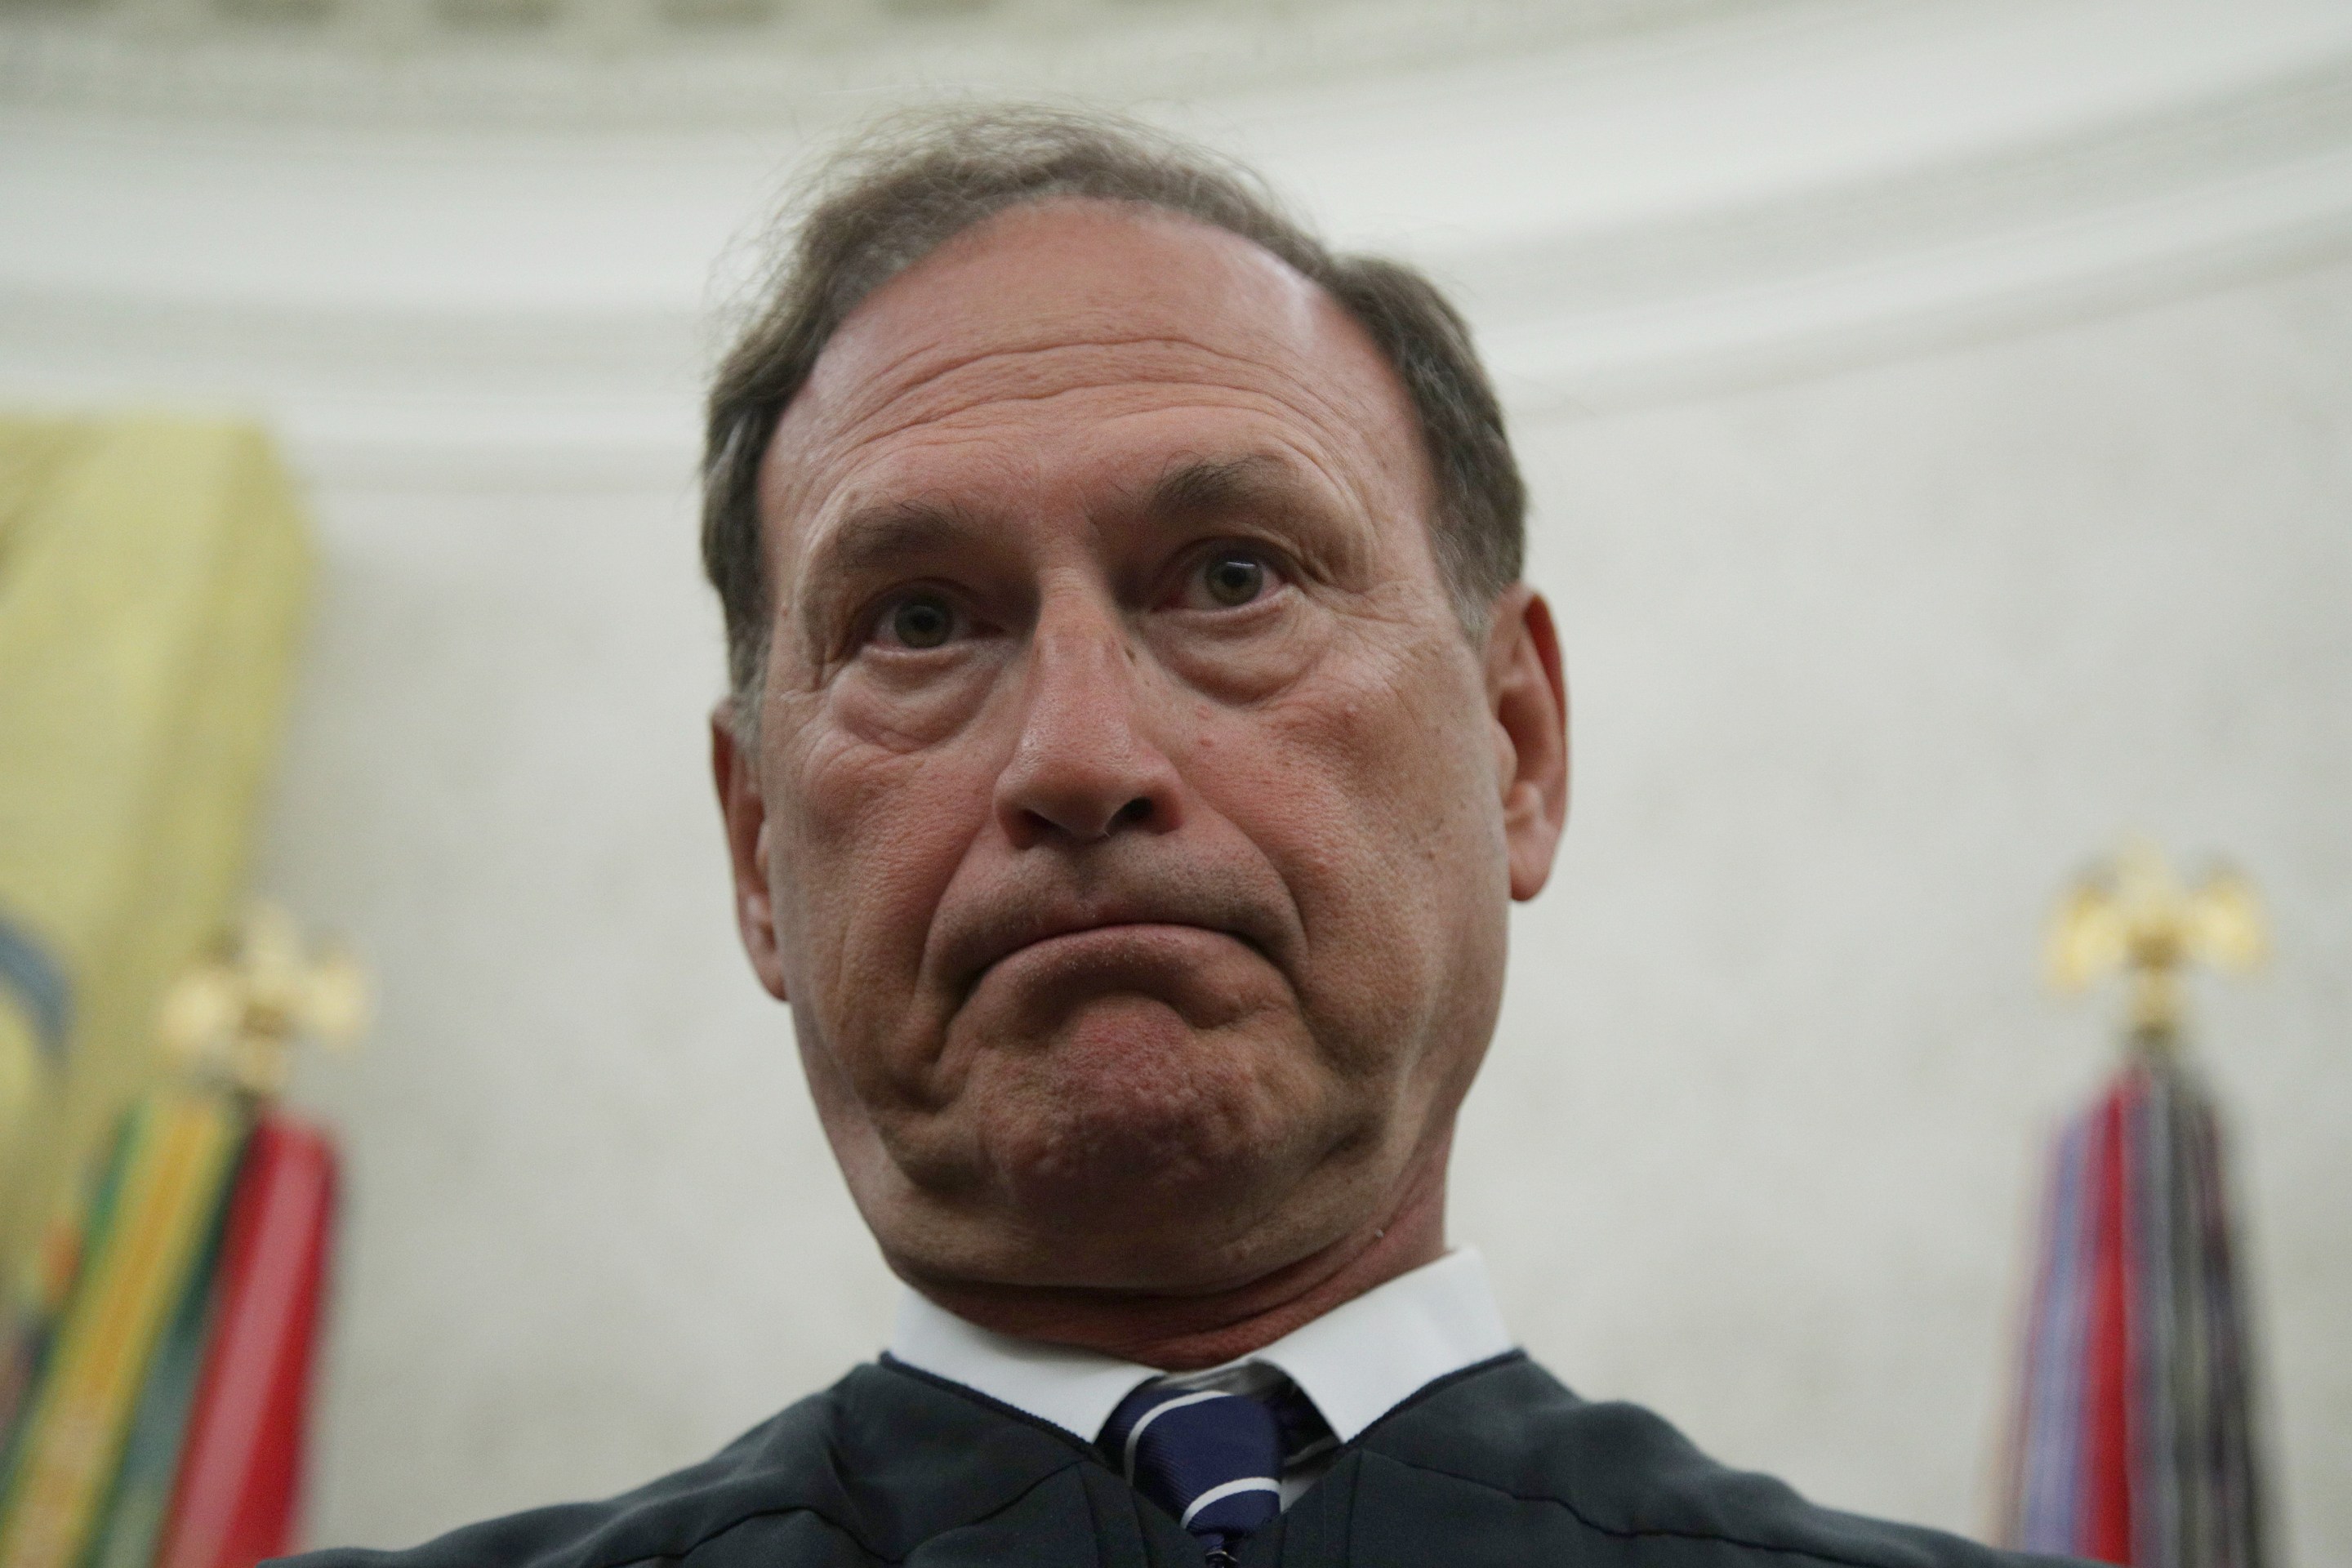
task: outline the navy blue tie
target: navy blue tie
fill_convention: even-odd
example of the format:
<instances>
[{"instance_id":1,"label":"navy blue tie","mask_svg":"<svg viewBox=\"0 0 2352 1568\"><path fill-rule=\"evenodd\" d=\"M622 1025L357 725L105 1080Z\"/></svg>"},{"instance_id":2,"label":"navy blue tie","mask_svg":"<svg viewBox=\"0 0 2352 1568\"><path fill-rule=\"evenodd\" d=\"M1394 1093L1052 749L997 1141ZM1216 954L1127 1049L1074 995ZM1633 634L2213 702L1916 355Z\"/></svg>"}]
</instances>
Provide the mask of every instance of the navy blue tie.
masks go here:
<instances>
[{"instance_id":1,"label":"navy blue tie","mask_svg":"<svg viewBox=\"0 0 2352 1568\"><path fill-rule=\"evenodd\" d=\"M1247 1394L1192 1390L1165 1383L1145 1383L1126 1397L1105 1425L1100 1446L1134 1486L1207 1544L1213 1561L1230 1562L1238 1542L1280 1512L1279 1483L1286 1447L1282 1425L1270 1406Z\"/></svg>"}]
</instances>

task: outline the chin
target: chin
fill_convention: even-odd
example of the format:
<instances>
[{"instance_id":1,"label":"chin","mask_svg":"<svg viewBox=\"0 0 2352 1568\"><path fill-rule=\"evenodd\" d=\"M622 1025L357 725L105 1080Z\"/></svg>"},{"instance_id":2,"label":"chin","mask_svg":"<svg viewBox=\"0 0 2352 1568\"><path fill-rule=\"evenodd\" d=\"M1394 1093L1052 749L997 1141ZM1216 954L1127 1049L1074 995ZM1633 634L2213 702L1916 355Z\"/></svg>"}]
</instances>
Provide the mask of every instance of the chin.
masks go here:
<instances>
[{"instance_id":1,"label":"chin","mask_svg":"<svg viewBox=\"0 0 2352 1568\"><path fill-rule=\"evenodd\" d=\"M1010 1211L1008 1234L1055 1237L1052 1254L1034 1260L1075 1282L1107 1283L1102 1270L1162 1272L1173 1258L1223 1254L1251 1230L1276 1194L1290 1194L1331 1146L1329 1093L1307 1041L1239 1027L1197 1032L1163 1005L1139 999L1127 1005L1098 1005L1034 1047L997 1058L970 1087L988 1111L979 1139L992 1194Z\"/></svg>"}]
</instances>

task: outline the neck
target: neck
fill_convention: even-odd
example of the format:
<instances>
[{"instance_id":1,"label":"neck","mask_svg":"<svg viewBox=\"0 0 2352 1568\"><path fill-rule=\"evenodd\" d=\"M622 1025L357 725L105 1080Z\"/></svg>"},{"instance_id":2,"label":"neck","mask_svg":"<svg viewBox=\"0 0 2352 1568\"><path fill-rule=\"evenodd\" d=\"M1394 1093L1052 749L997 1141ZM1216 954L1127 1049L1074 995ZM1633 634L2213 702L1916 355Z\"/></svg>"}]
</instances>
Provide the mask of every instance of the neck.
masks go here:
<instances>
[{"instance_id":1,"label":"neck","mask_svg":"<svg viewBox=\"0 0 2352 1568\"><path fill-rule=\"evenodd\" d=\"M1443 1255L1446 1150L1441 1146L1415 1163L1391 1205L1339 1241L1240 1286L1193 1295L1039 1288L909 1277L908 1282L942 1309L983 1328L1013 1337L1085 1349L1168 1371L1188 1371L1222 1364L1261 1349L1336 1307Z\"/></svg>"}]
</instances>

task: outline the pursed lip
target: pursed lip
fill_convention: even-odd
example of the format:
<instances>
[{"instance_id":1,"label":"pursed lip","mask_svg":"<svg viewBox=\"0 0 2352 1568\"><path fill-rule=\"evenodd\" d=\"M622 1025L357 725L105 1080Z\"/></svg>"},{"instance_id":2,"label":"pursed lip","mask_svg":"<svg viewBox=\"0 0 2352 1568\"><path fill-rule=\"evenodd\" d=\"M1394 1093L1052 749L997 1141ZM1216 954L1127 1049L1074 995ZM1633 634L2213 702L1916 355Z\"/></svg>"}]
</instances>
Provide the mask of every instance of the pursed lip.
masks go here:
<instances>
[{"instance_id":1,"label":"pursed lip","mask_svg":"<svg viewBox=\"0 0 2352 1568\"><path fill-rule=\"evenodd\" d=\"M1211 907L1213 900L1154 900L1082 904L1043 901L1000 908L961 925L943 946L941 973L958 998L968 996L992 967L1032 946L1078 934L1123 928L1187 928L1233 939L1263 956L1269 955L1261 921L1253 919L1247 910Z\"/></svg>"}]
</instances>

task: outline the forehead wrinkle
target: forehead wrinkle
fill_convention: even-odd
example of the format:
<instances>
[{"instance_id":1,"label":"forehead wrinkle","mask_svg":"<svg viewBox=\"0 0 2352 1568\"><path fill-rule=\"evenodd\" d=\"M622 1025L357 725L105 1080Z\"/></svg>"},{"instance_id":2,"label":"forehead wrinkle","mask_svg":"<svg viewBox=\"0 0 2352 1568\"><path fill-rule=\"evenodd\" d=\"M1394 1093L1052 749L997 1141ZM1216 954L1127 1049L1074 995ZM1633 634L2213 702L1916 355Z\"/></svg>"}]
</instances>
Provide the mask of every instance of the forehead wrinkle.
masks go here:
<instances>
[{"instance_id":1,"label":"forehead wrinkle","mask_svg":"<svg viewBox=\"0 0 2352 1568\"><path fill-rule=\"evenodd\" d=\"M1189 350L1221 363L1246 367L1256 374L1251 379L1271 378L1305 386L1307 383L1272 363L1180 335L1155 334L984 351L952 360L904 384L877 393L868 410L849 413L843 434L849 437L856 425L879 418L891 405L919 396L925 390L963 372L1006 362L1043 360L1060 355L1155 345ZM851 437L859 443L887 438L917 425L946 420L989 403L1045 402L1059 396L1123 384L1167 384L1196 378L1160 371L1153 374L1129 365L1108 368L1103 376L1034 393L996 388L971 394L966 401L912 414L901 423ZM1341 411L1327 399L1318 397L1328 416L1337 416ZM1235 385L1225 390L1246 393L1264 389ZM1288 406L1291 401L1265 392Z\"/></svg>"},{"instance_id":2,"label":"forehead wrinkle","mask_svg":"<svg viewBox=\"0 0 2352 1568\"><path fill-rule=\"evenodd\" d=\"M1357 435L1351 426L1325 426L1274 394L1253 391L1236 395L1246 403L1213 405L1222 412L1240 407L1263 416L1270 406L1293 415L1166 454L1155 476L1114 487L1121 492L1110 510L1143 515L1173 515L1169 485L1187 469L1257 469L1255 476L1235 475L1230 482L1234 501L1255 496L1280 503L1295 503L1320 492L1372 518L1381 514L1374 480L1332 450L1333 443ZM962 445L989 439L985 435L937 427L939 421L920 421L899 428L914 447ZM1115 426L1129 417L1150 418L1191 406L1163 403L1097 420L1098 426ZM950 508L971 535L989 534L992 529L967 508ZM1066 389L1022 401L1043 402L1092 389ZM1098 527L1101 520L1088 508L1089 523ZM1412 479L1406 488L1419 498ZM1204 497L1194 510L1209 504ZM1368 454L1378 464L1379 453Z\"/></svg>"},{"instance_id":3,"label":"forehead wrinkle","mask_svg":"<svg viewBox=\"0 0 2352 1568\"><path fill-rule=\"evenodd\" d=\"M783 449L772 453L800 475L779 489L798 491L799 506L772 490L783 511L810 515L807 505L862 468L859 452L932 425L948 440L954 422L991 404L1035 405L1075 394L1194 382L1205 395L1202 405L1253 412L1291 430L1259 431L1370 510L1378 510L1376 473L1402 482L1417 512L1433 503L1433 479L1424 462L1403 462L1381 432L1400 413L1408 448L1418 455L1417 426L1393 367L1345 322L1328 319L1339 309L1326 297L1299 331L1258 335L1258 342L1287 351L1274 358L1219 347L1181 330L967 351L908 377L907 371L942 348L935 338L918 342L866 374L834 360L831 389L787 412L782 422L801 426L776 446L799 448L797 463ZM999 386L956 395L954 400L888 417L894 406L941 395L941 384L967 372L1038 363L1092 350L1111 357L1120 350L1158 347L1181 357L1174 363L1112 365L1046 392ZM1199 374L1220 363L1247 372L1229 382ZM1130 411L1147 416L1174 405Z\"/></svg>"},{"instance_id":4,"label":"forehead wrinkle","mask_svg":"<svg viewBox=\"0 0 2352 1568\"><path fill-rule=\"evenodd\" d=\"M1357 473L1337 448L1353 440L1367 446L1366 456L1375 468L1387 466L1378 448L1361 441L1363 433L1331 409L1324 421L1270 389L1228 389L1235 401L1211 404L1221 412L1241 409L1265 416L1274 410L1289 417L1275 417L1272 427L1250 430L1237 445L1256 447L1255 459L1276 473L1248 487L1275 492L1319 483L1332 485L1369 515L1380 510L1370 473ZM951 445L980 437L926 427L941 426L951 415L936 419L917 420L857 442L859 447L919 431L934 440ZM1151 417L1192 405L1160 403L1096 422L1109 426L1125 417ZM1099 388L1066 388L1051 393L988 401L1041 403ZM1161 484L1168 470L1202 460L1196 452L1175 452L1165 459ZM1403 482L1419 505L1427 505L1421 481L1408 474ZM1210 458L1212 464L1232 459Z\"/></svg>"},{"instance_id":5,"label":"forehead wrinkle","mask_svg":"<svg viewBox=\"0 0 2352 1568\"><path fill-rule=\"evenodd\" d=\"M1175 333L1139 333L1124 336L1065 339L1005 347L980 349L965 352L896 387L887 386L892 377L928 354L939 353L941 345L935 341L920 341L860 378L859 385L867 388L887 388L876 394L884 406L946 376L994 359L1028 357L1086 349L1108 350L1160 344L1195 348L1213 354L1221 353L1204 342Z\"/></svg>"},{"instance_id":6,"label":"forehead wrinkle","mask_svg":"<svg viewBox=\"0 0 2352 1568\"><path fill-rule=\"evenodd\" d=\"M803 455L816 460L803 468L803 483L823 482L823 470L855 461L855 454L928 427L940 427L940 439L969 439L950 436L947 426L974 410L1000 405L1036 405L1123 386L1196 386L1205 394L1223 394L1228 402L1210 396L1123 412L1112 417L1168 412L1185 406L1228 408L1255 405L1261 413L1275 409L1323 437L1362 441L1367 433L1339 403L1321 395L1298 377L1278 374L1244 386L1179 376L1122 377L1038 391L992 390L950 406L925 410L879 428L835 430L828 437L801 443ZM1192 344L1222 359L1265 369L1254 361ZM1331 455L1318 460L1302 447L1301 453L1322 467ZM907 394L894 393L882 402L884 408ZM1366 442L1376 462L1381 459L1377 444ZM1010 351L1017 354L1054 353L1058 350ZM1005 355L976 355L968 364ZM1191 342L1181 338L1136 341ZM790 463L780 444L777 458Z\"/></svg>"}]
</instances>

